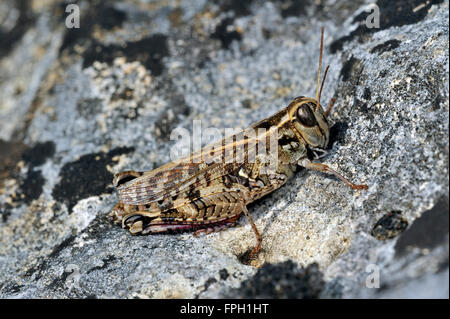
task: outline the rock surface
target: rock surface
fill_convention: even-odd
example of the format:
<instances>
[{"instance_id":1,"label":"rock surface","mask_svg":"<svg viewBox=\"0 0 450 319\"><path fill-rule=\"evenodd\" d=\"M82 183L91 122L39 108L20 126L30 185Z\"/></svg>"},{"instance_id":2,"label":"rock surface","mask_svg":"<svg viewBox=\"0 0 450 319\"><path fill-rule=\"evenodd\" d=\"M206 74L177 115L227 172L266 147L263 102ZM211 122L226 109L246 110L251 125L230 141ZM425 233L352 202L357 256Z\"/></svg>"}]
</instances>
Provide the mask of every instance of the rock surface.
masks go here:
<instances>
[{"instance_id":1,"label":"rock surface","mask_svg":"<svg viewBox=\"0 0 450 319\"><path fill-rule=\"evenodd\" d=\"M237 1L233 0L172 2L168 1L76 1L81 11L80 29L65 28L65 1L6 1L0 3L0 160L0 298L194 298L245 297L400 298L428 297L449 298L448 280L449 90L448 1L376 1L380 11L380 27L368 29L364 21L371 11L370 1ZM331 64L321 101L337 100L331 116L332 147L323 162L343 172L354 181L369 184L369 190L355 192L333 178L318 173L301 171L282 188L248 207L264 237L260 262L265 264L259 270L240 262L242 256L256 240L245 216L240 219L236 228L196 238L189 234L134 237L106 218L117 199L111 184L113 173L124 169L149 170L168 162L174 142L169 137L174 128L192 129L193 120L201 120L204 127L245 127L285 107L294 96L314 96L321 27L325 27L324 64Z\"/></svg>"}]
</instances>

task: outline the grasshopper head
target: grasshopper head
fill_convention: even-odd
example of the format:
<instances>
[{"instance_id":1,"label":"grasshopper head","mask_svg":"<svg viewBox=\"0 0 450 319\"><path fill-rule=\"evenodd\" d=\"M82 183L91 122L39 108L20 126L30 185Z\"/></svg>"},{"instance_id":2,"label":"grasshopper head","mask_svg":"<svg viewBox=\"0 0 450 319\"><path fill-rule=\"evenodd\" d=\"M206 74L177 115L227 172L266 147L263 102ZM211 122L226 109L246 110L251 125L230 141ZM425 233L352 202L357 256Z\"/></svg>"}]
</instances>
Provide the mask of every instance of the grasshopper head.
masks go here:
<instances>
[{"instance_id":1,"label":"grasshopper head","mask_svg":"<svg viewBox=\"0 0 450 319\"><path fill-rule=\"evenodd\" d=\"M297 97L288 105L288 110L290 122L294 129L294 133L303 140L311 147L316 148L324 149L327 147L329 139L329 127L324 110L315 99L304 97Z\"/></svg>"},{"instance_id":2,"label":"grasshopper head","mask_svg":"<svg viewBox=\"0 0 450 319\"><path fill-rule=\"evenodd\" d=\"M322 27L320 48L319 63L317 78L317 89L315 99L304 97L297 97L289 104L288 109L289 120L297 137L306 142L311 148L324 149L327 147L329 140L329 126L327 121L327 117L331 109L332 103L330 105L326 112L325 112L320 104L320 97L328 69L329 66L326 68L322 82L319 89L321 70L322 63L323 45L324 29Z\"/></svg>"}]
</instances>

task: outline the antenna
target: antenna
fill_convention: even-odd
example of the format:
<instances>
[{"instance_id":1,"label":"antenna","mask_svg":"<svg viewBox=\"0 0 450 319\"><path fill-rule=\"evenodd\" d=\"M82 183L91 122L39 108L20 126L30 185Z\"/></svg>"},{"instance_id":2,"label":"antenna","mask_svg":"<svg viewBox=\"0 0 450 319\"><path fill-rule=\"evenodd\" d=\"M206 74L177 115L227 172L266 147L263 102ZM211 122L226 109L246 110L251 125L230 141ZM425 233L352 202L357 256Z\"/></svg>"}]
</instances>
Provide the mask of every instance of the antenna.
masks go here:
<instances>
[{"instance_id":1,"label":"antenna","mask_svg":"<svg viewBox=\"0 0 450 319\"><path fill-rule=\"evenodd\" d=\"M320 96L319 94L320 78L322 61L323 47L324 28L325 27L322 27L321 32L321 41L320 48L319 63L318 70L317 83L316 100L317 101L318 101ZM316 110L321 105L319 104L318 104Z\"/></svg>"},{"instance_id":2,"label":"antenna","mask_svg":"<svg viewBox=\"0 0 450 319\"><path fill-rule=\"evenodd\" d=\"M323 80L322 78L322 83L320 87L319 95L318 100L318 105L320 105L320 99L323 87L326 77L329 67L329 65L327 65L324 75Z\"/></svg>"}]
</instances>

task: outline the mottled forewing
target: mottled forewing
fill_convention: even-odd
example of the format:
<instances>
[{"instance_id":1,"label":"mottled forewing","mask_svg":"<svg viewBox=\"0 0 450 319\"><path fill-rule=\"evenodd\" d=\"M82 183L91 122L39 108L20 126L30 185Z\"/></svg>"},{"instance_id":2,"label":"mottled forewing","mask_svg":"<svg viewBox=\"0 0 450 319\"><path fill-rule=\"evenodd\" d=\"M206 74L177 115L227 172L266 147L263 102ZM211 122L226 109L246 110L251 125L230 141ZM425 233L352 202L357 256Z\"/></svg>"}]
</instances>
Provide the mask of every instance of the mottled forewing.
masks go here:
<instances>
[{"instance_id":1,"label":"mottled forewing","mask_svg":"<svg viewBox=\"0 0 450 319\"><path fill-rule=\"evenodd\" d=\"M238 134L226 138L222 140L207 146L185 158L169 163L157 169L146 172L141 176L127 183L120 185L117 189L120 199L124 204L141 205L177 196L186 192L194 192L200 187L207 185L213 180L230 173L234 171L249 161L254 160L254 156L257 148L265 148L267 134L260 136L255 133L255 126L251 126Z\"/></svg>"}]
</instances>

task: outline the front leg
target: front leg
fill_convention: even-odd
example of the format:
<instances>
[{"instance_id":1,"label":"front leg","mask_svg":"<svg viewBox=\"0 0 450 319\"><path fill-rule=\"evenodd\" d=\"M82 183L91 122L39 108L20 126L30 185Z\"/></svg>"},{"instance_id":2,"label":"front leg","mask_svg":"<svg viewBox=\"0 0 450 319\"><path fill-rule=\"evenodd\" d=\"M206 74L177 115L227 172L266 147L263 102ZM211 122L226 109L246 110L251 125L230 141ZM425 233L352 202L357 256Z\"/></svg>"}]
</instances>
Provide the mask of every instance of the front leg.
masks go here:
<instances>
[{"instance_id":1,"label":"front leg","mask_svg":"<svg viewBox=\"0 0 450 319\"><path fill-rule=\"evenodd\" d=\"M350 187L355 190L368 189L368 186L364 184L359 185L351 182L346 178L328 166L324 164L318 163L314 163L307 159L302 159L297 163L301 166L312 170L319 171L325 173L334 175Z\"/></svg>"}]
</instances>

